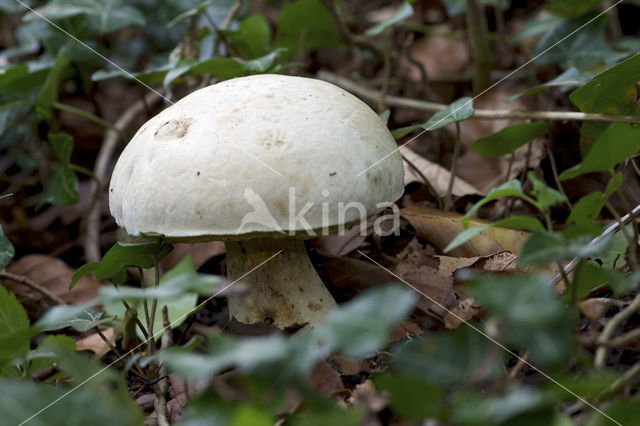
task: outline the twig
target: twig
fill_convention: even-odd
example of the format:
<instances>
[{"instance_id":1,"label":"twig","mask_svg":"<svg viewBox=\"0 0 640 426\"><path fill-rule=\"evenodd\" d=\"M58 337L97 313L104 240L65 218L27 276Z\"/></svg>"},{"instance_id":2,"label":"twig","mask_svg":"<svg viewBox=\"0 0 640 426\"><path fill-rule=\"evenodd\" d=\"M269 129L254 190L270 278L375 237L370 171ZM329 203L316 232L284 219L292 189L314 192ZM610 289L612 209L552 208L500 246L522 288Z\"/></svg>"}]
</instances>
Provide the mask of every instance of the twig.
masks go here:
<instances>
[{"instance_id":1,"label":"twig","mask_svg":"<svg viewBox=\"0 0 640 426\"><path fill-rule=\"evenodd\" d=\"M0 278L9 280L26 286L40 293L54 305L65 305L66 302L45 288L41 286L35 282L23 276L18 275L10 273L3 269L0 273Z\"/></svg>"},{"instance_id":2,"label":"twig","mask_svg":"<svg viewBox=\"0 0 640 426\"><path fill-rule=\"evenodd\" d=\"M482 7L474 0L466 0L466 15L465 15L468 34L474 56L474 61L473 66L474 70L473 81L473 88L475 93L479 93L489 87L490 81L491 62L487 37L487 24L483 5Z\"/></svg>"},{"instance_id":3,"label":"twig","mask_svg":"<svg viewBox=\"0 0 640 426\"><path fill-rule=\"evenodd\" d=\"M615 381L606 389L598 396L598 400L604 398L615 393L627 384L633 381L640 373L640 361L637 362L631 367L619 378Z\"/></svg>"},{"instance_id":4,"label":"twig","mask_svg":"<svg viewBox=\"0 0 640 426\"><path fill-rule=\"evenodd\" d=\"M525 365L525 364L529 359L529 352L525 352L522 357L519 357L517 362L515 366L511 369L507 375L508 380L509 379L514 379L517 375L522 369Z\"/></svg>"},{"instance_id":5,"label":"twig","mask_svg":"<svg viewBox=\"0 0 640 426\"><path fill-rule=\"evenodd\" d=\"M568 197L563 188L559 180L559 176L557 170L555 159L552 151L548 144L544 144L550 163L552 172L556 185L561 193L565 198L565 202L571 211L573 208Z\"/></svg>"},{"instance_id":6,"label":"twig","mask_svg":"<svg viewBox=\"0 0 640 426\"><path fill-rule=\"evenodd\" d=\"M486 110L476 109L471 119L525 119L559 121L581 121L604 122L622 122L636 124L640 124L640 117L625 115L611 115L587 113L564 111L543 111L521 110ZM323 70L317 73L316 77L322 80L330 82L370 101L377 102L381 95L379 91L365 87L353 81ZM431 102L386 95L385 102L388 106L403 107L430 112L436 112L445 109L449 105Z\"/></svg>"},{"instance_id":7,"label":"twig","mask_svg":"<svg viewBox=\"0 0 640 426\"><path fill-rule=\"evenodd\" d=\"M58 373L60 369L57 363L54 363L40 371L32 375L31 379L36 382L41 382L46 380Z\"/></svg>"},{"instance_id":8,"label":"twig","mask_svg":"<svg viewBox=\"0 0 640 426\"><path fill-rule=\"evenodd\" d=\"M602 344L606 344L617 327L625 321L631 316L640 310L640 292L629 305L614 316L610 320L607 324L597 340L598 344L604 346L599 346L596 350L594 365L598 368L602 368L604 365L607 348Z\"/></svg>"},{"instance_id":9,"label":"twig","mask_svg":"<svg viewBox=\"0 0 640 426\"><path fill-rule=\"evenodd\" d=\"M152 387L156 396L156 400L154 406L159 426L169 426L169 422L167 416L167 406L166 395L169 387L168 380L161 380L156 384L152 386ZM162 309L164 332L161 339L161 349L165 350L172 344L170 322L168 316L168 309L165 304ZM161 378L167 376L167 370L165 364L160 364L158 370L158 376Z\"/></svg>"},{"instance_id":10,"label":"twig","mask_svg":"<svg viewBox=\"0 0 640 426\"><path fill-rule=\"evenodd\" d=\"M145 339L149 339L149 336L143 325L138 317L137 312L132 308L131 307L125 299L121 299L121 301L125 307L125 308L130 314L133 319L140 329ZM114 280L113 284L115 288L119 290L119 287L115 281Z\"/></svg>"},{"instance_id":11,"label":"twig","mask_svg":"<svg viewBox=\"0 0 640 426\"><path fill-rule=\"evenodd\" d=\"M128 108L116 121L112 127L108 129L98 153L93 173L97 181L92 181L91 186L91 192L99 194L104 188L106 184L106 176L111 160L114 151L117 145L118 139L129 125L140 115L145 111L145 105L149 105L154 104L161 99L155 93L149 93L143 100L139 100ZM85 261L90 262L96 262L100 260L101 254L99 239L100 221L102 206L102 200L100 196L96 196L96 200L90 208L87 214L87 223L84 244ZM122 139L124 143L127 140Z\"/></svg>"},{"instance_id":12,"label":"twig","mask_svg":"<svg viewBox=\"0 0 640 426\"><path fill-rule=\"evenodd\" d=\"M456 176L457 160L459 155L461 142L460 139L460 125L458 121L455 122L456 128L456 136L453 155L451 166L450 174L450 178L448 184L447 191L445 196L444 207L445 211L448 211L451 207L451 200L453 187Z\"/></svg>"}]
</instances>

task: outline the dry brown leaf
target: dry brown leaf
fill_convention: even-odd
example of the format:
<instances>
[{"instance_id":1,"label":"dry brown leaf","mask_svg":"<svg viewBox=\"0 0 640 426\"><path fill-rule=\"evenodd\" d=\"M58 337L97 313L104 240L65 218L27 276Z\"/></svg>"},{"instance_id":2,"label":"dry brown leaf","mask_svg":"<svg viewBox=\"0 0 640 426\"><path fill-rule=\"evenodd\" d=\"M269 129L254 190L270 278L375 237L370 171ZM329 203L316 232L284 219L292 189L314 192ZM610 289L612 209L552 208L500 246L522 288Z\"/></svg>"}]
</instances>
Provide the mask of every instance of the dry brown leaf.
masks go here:
<instances>
[{"instance_id":1,"label":"dry brown leaf","mask_svg":"<svg viewBox=\"0 0 640 426\"><path fill-rule=\"evenodd\" d=\"M462 215L414 205L400 210L402 217L409 221L419 235L433 245L439 250L443 250L455 237L464 230L460 221ZM500 252L507 251L518 254L523 244L530 234L524 231L493 227L482 232L466 243L451 251L450 255L458 257L473 257L486 256ZM488 222L471 218L470 226L486 225Z\"/></svg>"},{"instance_id":2,"label":"dry brown leaf","mask_svg":"<svg viewBox=\"0 0 640 426\"><path fill-rule=\"evenodd\" d=\"M315 365L312 371L306 376L306 382L315 389L329 395L336 395L348 392L345 388L341 379L340 373L333 368L330 364L325 361L321 361Z\"/></svg>"},{"instance_id":3,"label":"dry brown leaf","mask_svg":"<svg viewBox=\"0 0 640 426\"><path fill-rule=\"evenodd\" d=\"M578 307L580 311L584 316L593 321L597 321L603 318L607 311L613 307L620 308L624 307L624 302L615 299L607 298L592 298L584 300L578 302Z\"/></svg>"},{"instance_id":4,"label":"dry brown leaf","mask_svg":"<svg viewBox=\"0 0 640 426\"><path fill-rule=\"evenodd\" d=\"M76 349L79 351L87 350L92 352L101 358L110 351L110 347L96 332L81 339L76 342ZM110 327L101 331L106 338L115 346L115 333L114 329Z\"/></svg>"},{"instance_id":5,"label":"dry brown leaf","mask_svg":"<svg viewBox=\"0 0 640 426\"><path fill-rule=\"evenodd\" d=\"M36 254L29 254L12 263L7 269L9 273L25 277L43 287L66 302L72 304L78 304L90 301L97 297L100 284L89 276L82 277L71 291L68 290L74 270L57 258L51 256ZM17 298L25 307L31 316L36 318L43 314L49 306L46 300L42 294L23 285L11 282L5 280L5 286L16 294Z\"/></svg>"},{"instance_id":6,"label":"dry brown leaf","mask_svg":"<svg viewBox=\"0 0 640 426\"><path fill-rule=\"evenodd\" d=\"M367 236L373 232L373 222L371 221L367 225L366 233L361 232L361 225L356 225L348 229L342 235L336 234L327 235L317 239L315 243L316 247L332 255L341 256L347 255L360 247L364 242Z\"/></svg>"},{"instance_id":7,"label":"dry brown leaf","mask_svg":"<svg viewBox=\"0 0 640 426\"><path fill-rule=\"evenodd\" d=\"M339 291L343 295L342 300L351 298L363 291L381 285L394 281L390 274L378 266L371 263L355 259L335 256L318 251L316 262L319 274L325 283L329 284Z\"/></svg>"},{"instance_id":8,"label":"dry brown leaf","mask_svg":"<svg viewBox=\"0 0 640 426\"><path fill-rule=\"evenodd\" d=\"M429 35L420 38L414 41L410 49L411 55L414 59L423 65L427 74L431 78L435 78L447 76L464 72L469 69L471 58L467 42L463 40L435 35ZM416 65L412 64L406 58L402 58L402 66L409 70L409 76L415 81L420 81L421 77L420 71Z\"/></svg>"},{"instance_id":9,"label":"dry brown leaf","mask_svg":"<svg viewBox=\"0 0 640 426\"><path fill-rule=\"evenodd\" d=\"M405 185L414 182L423 182L422 178L408 162L409 162L422 173L441 198L446 195L451 174L447 169L438 164L432 162L421 156L405 146L399 148L401 155L409 161L403 161L405 172ZM462 197L468 195L486 195L482 193L472 185L459 177L456 177L452 190L453 196Z\"/></svg>"},{"instance_id":10,"label":"dry brown leaf","mask_svg":"<svg viewBox=\"0 0 640 426\"><path fill-rule=\"evenodd\" d=\"M410 320L406 320L395 326L392 332L390 341L393 343L398 341L402 339L410 339L416 336L422 335L423 331L420 327L415 321Z\"/></svg>"},{"instance_id":11,"label":"dry brown leaf","mask_svg":"<svg viewBox=\"0 0 640 426\"><path fill-rule=\"evenodd\" d=\"M480 312L475 306L474 308L474 302L472 298L467 298L463 300L446 315L444 323L447 329L453 329L457 328L462 324L467 322L474 318L477 318Z\"/></svg>"}]
</instances>

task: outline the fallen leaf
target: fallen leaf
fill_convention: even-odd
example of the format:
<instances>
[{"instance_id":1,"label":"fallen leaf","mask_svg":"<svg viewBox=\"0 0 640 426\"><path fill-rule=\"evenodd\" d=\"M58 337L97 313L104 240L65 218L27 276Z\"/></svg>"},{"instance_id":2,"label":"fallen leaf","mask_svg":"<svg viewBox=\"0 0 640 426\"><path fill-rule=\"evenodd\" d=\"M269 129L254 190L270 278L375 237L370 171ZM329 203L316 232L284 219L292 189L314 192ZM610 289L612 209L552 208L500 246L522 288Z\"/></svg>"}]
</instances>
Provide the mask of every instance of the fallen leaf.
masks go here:
<instances>
[{"instance_id":1,"label":"fallen leaf","mask_svg":"<svg viewBox=\"0 0 640 426\"><path fill-rule=\"evenodd\" d=\"M348 254L361 247L368 235L370 235L373 231L373 221L368 221L367 224L366 231L363 233L360 225L356 225L348 229L342 234L333 234L321 237L315 241L315 246L320 249L332 255L343 256Z\"/></svg>"},{"instance_id":2,"label":"fallen leaf","mask_svg":"<svg viewBox=\"0 0 640 426\"><path fill-rule=\"evenodd\" d=\"M76 342L76 349L79 351L87 350L94 353L100 358L107 354L111 349L107 343L96 333L92 333ZM115 346L115 342L116 342L114 329L112 327L101 330L104 336Z\"/></svg>"},{"instance_id":3,"label":"fallen leaf","mask_svg":"<svg viewBox=\"0 0 640 426\"><path fill-rule=\"evenodd\" d=\"M400 211L403 218L410 222L419 235L441 251L464 229L460 221L462 215L414 205L405 208ZM530 234L524 231L493 227L482 232L464 244L451 251L450 254L457 257L474 257L485 256L505 251L519 253L520 249ZM487 224L489 222L472 218L469 226L475 226Z\"/></svg>"},{"instance_id":4,"label":"fallen leaf","mask_svg":"<svg viewBox=\"0 0 640 426\"><path fill-rule=\"evenodd\" d=\"M410 48L411 56L423 66L429 78L447 77L453 74L462 73L470 69L471 57L467 42L463 39L434 35L428 35L415 40ZM421 74L419 68L404 57L402 60L402 67L408 69L410 78L415 81L421 81Z\"/></svg>"},{"instance_id":5,"label":"fallen leaf","mask_svg":"<svg viewBox=\"0 0 640 426\"><path fill-rule=\"evenodd\" d=\"M316 364L311 372L306 376L306 382L315 389L331 396L347 393L340 376L340 373L333 368L330 364L325 361L321 361Z\"/></svg>"},{"instance_id":6,"label":"fallen leaf","mask_svg":"<svg viewBox=\"0 0 640 426\"><path fill-rule=\"evenodd\" d=\"M457 328L462 324L467 322L474 318L478 317L481 311L474 306L474 302L472 298L467 298L463 300L445 316L444 324L446 329L453 329Z\"/></svg>"},{"instance_id":7,"label":"fallen leaf","mask_svg":"<svg viewBox=\"0 0 640 426\"><path fill-rule=\"evenodd\" d=\"M405 171L405 185L414 182L425 182L420 173L428 180L429 184L433 187L440 197L444 197L446 195L451 174L447 169L440 165L432 162L421 156L405 146L399 148L403 158L403 163ZM456 177L452 190L453 196L462 197L468 195L486 195L486 193L482 193L472 185L459 177Z\"/></svg>"},{"instance_id":8,"label":"fallen leaf","mask_svg":"<svg viewBox=\"0 0 640 426\"><path fill-rule=\"evenodd\" d=\"M74 270L61 260L51 256L36 254L29 254L14 262L6 270L13 274L25 277L43 287L66 302L72 304L80 304L96 299L101 284L89 276L83 277L71 291L68 290ZM49 306L46 300L42 294L23 285L5 280L5 286L17 295L18 300L22 303L33 318L39 318Z\"/></svg>"},{"instance_id":9,"label":"fallen leaf","mask_svg":"<svg viewBox=\"0 0 640 426\"><path fill-rule=\"evenodd\" d=\"M168 271L179 262L189 253L192 255L193 262L196 270L198 270L206 261L215 256L225 253L224 243L220 241L210 241L212 242L192 243L179 243L173 244L173 249L160 263L161 267L164 271Z\"/></svg>"}]
</instances>

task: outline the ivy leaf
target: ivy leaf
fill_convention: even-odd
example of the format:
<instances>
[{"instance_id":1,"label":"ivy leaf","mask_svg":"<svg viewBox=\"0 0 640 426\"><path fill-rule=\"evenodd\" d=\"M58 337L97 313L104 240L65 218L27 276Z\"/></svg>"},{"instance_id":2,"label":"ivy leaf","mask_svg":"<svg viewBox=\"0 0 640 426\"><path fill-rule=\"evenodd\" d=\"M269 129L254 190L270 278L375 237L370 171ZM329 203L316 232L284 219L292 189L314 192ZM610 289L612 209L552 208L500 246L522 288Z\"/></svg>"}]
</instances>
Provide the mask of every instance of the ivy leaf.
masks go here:
<instances>
[{"instance_id":1,"label":"ivy leaf","mask_svg":"<svg viewBox=\"0 0 640 426\"><path fill-rule=\"evenodd\" d=\"M521 184L519 180L515 179L505 183L499 187L493 189L481 200L476 203L465 215L461 220L462 225L466 228L471 217L484 205L498 198L508 196L512 196L520 198L534 205L537 203L534 200L523 193Z\"/></svg>"},{"instance_id":2,"label":"ivy leaf","mask_svg":"<svg viewBox=\"0 0 640 426\"><path fill-rule=\"evenodd\" d=\"M96 279L104 279L113 277L117 275L127 266L133 266L145 269L152 268L172 250L172 246L161 242L151 242L149 243L117 243L105 254L97 267L90 267L95 270Z\"/></svg>"},{"instance_id":3,"label":"ivy leaf","mask_svg":"<svg viewBox=\"0 0 640 426\"><path fill-rule=\"evenodd\" d=\"M266 54L269 50L269 46L271 38L271 31L267 19L261 13L257 13L244 18L239 24L235 31L221 31L230 42L233 48L241 57L251 59L259 57Z\"/></svg>"},{"instance_id":4,"label":"ivy leaf","mask_svg":"<svg viewBox=\"0 0 640 426\"><path fill-rule=\"evenodd\" d=\"M36 207L37 210L42 206L47 203L54 205L74 205L79 201L78 182L75 172L71 169L69 165L63 165L53 171L48 185L41 200Z\"/></svg>"},{"instance_id":5,"label":"ivy leaf","mask_svg":"<svg viewBox=\"0 0 640 426\"><path fill-rule=\"evenodd\" d=\"M463 121L471 117L474 113L472 98L464 97L455 101L446 108L436 113L425 123L421 125L425 130L433 131L445 127L451 123Z\"/></svg>"},{"instance_id":6,"label":"ivy leaf","mask_svg":"<svg viewBox=\"0 0 640 426\"><path fill-rule=\"evenodd\" d=\"M607 129L603 131L584 157L581 163L567 170L560 174L559 179L564 180L572 179L581 175L594 172L607 171L613 173L615 166L630 157L636 154L640 151L640 127L633 127L629 124L617 122L610 125Z\"/></svg>"},{"instance_id":7,"label":"ivy leaf","mask_svg":"<svg viewBox=\"0 0 640 426\"><path fill-rule=\"evenodd\" d=\"M337 27L330 12L325 8L320 0L298 0L284 6L281 13L276 22L280 37L276 45L287 49L290 57L294 57L302 44L305 48L307 53L317 50L321 48L338 46L340 41Z\"/></svg>"},{"instance_id":8,"label":"ivy leaf","mask_svg":"<svg viewBox=\"0 0 640 426\"><path fill-rule=\"evenodd\" d=\"M15 356L20 356L27 352L29 348L29 342L33 333L29 331L30 329L30 323L25 309L18 301L14 294L9 292L4 286L0 286L0 363Z\"/></svg>"},{"instance_id":9,"label":"ivy leaf","mask_svg":"<svg viewBox=\"0 0 640 426\"><path fill-rule=\"evenodd\" d=\"M366 30L365 33L366 36L373 37L381 34L387 30L388 28L401 21L413 15L414 11L409 1L405 0L405 1L396 11L390 18Z\"/></svg>"},{"instance_id":10,"label":"ivy leaf","mask_svg":"<svg viewBox=\"0 0 640 426\"><path fill-rule=\"evenodd\" d=\"M512 153L517 149L547 131L549 125L539 122L537 123L532 123L518 124L506 127L499 131L487 137L477 140L472 146L474 151L488 158L493 158Z\"/></svg>"},{"instance_id":11,"label":"ivy leaf","mask_svg":"<svg viewBox=\"0 0 640 426\"><path fill-rule=\"evenodd\" d=\"M91 307L97 304L95 300L90 302L78 305L69 305L55 306L50 309L38 320L34 326L43 331L59 330L67 327L71 327L80 332L85 332L94 327L113 321L114 317L105 317L103 312L97 311Z\"/></svg>"},{"instance_id":12,"label":"ivy leaf","mask_svg":"<svg viewBox=\"0 0 640 426\"><path fill-rule=\"evenodd\" d=\"M510 102L520 97L534 95L539 93L550 87L558 87L563 92L569 89L582 86L590 80L593 74L579 70L575 67L571 67L553 79L541 84L537 85L517 94L504 99L503 102Z\"/></svg>"},{"instance_id":13,"label":"ivy leaf","mask_svg":"<svg viewBox=\"0 0 640 426\"><path fill-rule=\"evenodd\" d=\"M536 205L539 210L543 212L547 212L551 206L561 203L566 201L566 197L560 192L547 186L545 183L536 177L534 171L527 172L527 177L533 184L532 194L536 200Z\"/></svg>"}]
</instances>

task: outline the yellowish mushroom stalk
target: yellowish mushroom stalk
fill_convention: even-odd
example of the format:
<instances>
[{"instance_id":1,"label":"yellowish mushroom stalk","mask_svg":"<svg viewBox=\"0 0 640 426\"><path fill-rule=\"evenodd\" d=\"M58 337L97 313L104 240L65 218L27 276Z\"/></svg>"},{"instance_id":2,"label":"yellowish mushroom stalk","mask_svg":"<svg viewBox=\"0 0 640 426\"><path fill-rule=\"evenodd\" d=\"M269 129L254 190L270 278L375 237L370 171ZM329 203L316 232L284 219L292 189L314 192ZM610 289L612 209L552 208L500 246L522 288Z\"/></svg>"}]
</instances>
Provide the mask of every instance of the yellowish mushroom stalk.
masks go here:
<instances>
[{"instance_id":1,"label":"yellowish mushroom stalk","mask_svg":"<svg viewBox=\"0 0 640 426\"><path fill-rule=\"evenodd\" d=\"M238 280L247 286L246 292L230 295L228 302L230 316L244 323L272 323L281 329L291 325L308 323L312 327L321 325L329 311L337 304L317 274L307 254L303 239L294 238L258 238L246 240L225 242L228 278L232 281ZM260 265L259 269L252 273L250 271Z\"/></svg>"}]
</instances>

